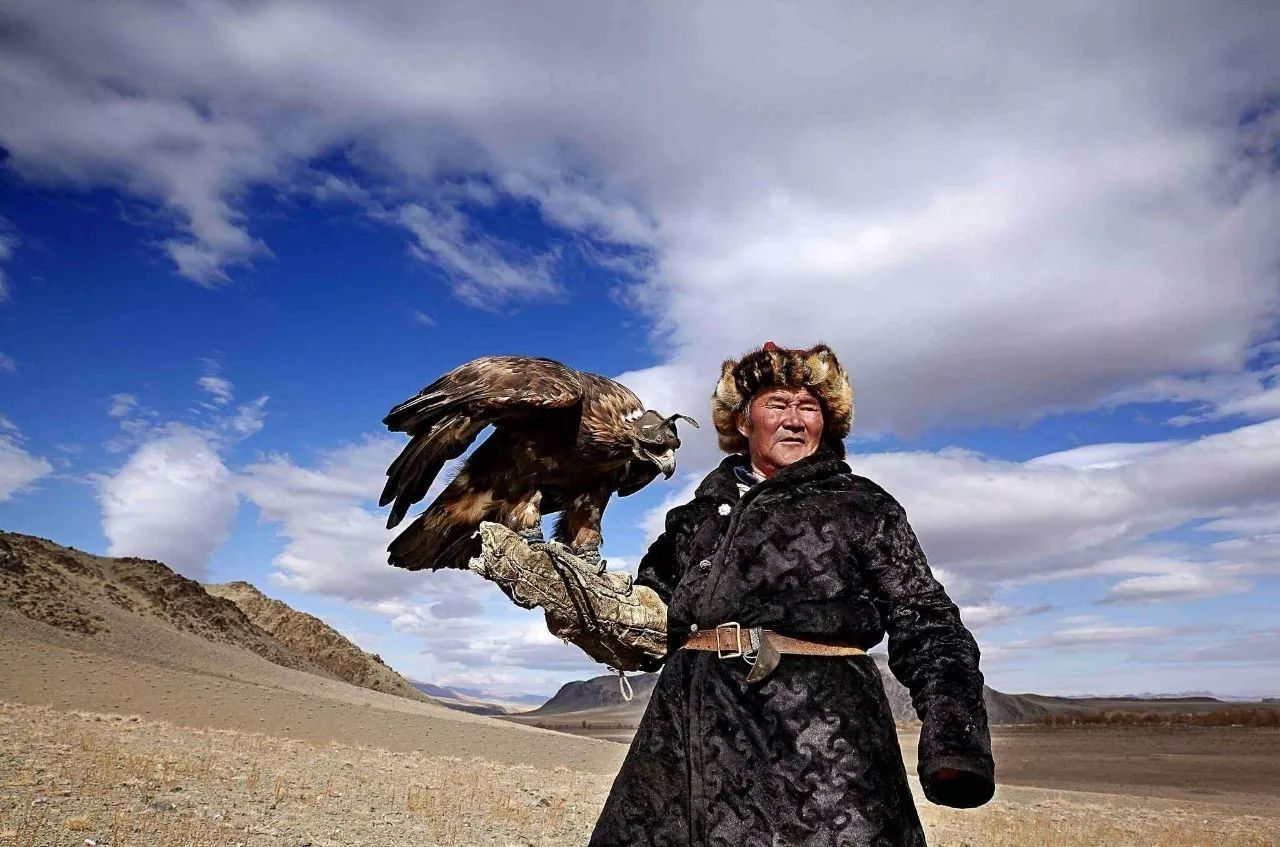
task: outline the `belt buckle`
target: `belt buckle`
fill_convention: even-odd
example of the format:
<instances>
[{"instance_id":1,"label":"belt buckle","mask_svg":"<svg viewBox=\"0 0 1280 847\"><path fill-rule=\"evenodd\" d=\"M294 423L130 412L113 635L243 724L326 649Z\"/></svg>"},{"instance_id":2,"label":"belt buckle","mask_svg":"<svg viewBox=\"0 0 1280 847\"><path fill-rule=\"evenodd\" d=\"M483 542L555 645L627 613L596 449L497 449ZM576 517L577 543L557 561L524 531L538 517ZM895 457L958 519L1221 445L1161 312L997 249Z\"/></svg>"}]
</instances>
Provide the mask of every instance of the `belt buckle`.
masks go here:
<instances>
[{"instance_id":1,"label":"belt buckle","mask_svg":"<svg viewBox=\"0 0 1280 847\"><path fill-rule=\"evenodd\" d=\"M715 626L717 656L721 659L738 657L743 655L741 635L741 625L735 621L731 621ZM729 650L721 647L721 629L728 631L732 630L733 641L730 646L736 646L736 651Z\"/></svg>"}]
</instances>

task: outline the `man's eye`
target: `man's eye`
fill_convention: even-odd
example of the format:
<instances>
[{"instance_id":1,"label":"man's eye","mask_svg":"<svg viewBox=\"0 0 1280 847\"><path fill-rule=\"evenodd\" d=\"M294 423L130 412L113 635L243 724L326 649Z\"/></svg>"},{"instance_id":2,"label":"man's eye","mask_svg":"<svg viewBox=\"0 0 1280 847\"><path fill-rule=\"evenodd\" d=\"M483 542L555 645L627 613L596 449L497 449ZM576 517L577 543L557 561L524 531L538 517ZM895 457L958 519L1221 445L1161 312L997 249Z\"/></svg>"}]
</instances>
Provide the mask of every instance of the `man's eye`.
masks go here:
<instances>
[{"instance_id":1,"label":"man's eye","mask_svg":"<svg viewBox=\"0 0 1280 847\"><path fill-rule=\"evenodd\" d=\"M800 407L800 412L809 414L819 412L820 408L816 406L804 406Z\"/></svg>"}]
</instances>

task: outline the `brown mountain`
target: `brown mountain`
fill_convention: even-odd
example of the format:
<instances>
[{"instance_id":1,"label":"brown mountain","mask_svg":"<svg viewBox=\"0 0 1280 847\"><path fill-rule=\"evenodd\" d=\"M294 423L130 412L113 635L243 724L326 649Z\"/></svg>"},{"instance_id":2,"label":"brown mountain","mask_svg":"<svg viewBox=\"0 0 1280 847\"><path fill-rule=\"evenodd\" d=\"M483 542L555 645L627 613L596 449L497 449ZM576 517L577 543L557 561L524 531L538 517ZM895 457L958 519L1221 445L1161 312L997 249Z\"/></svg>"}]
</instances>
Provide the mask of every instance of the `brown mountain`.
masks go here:
<instances>
[{"instance_id":1,"label":"brown mountain","mask_svg":"<svg viewBox=\"0 0 1280 847\"><path fill-rule=\"evenodd\" d=\"M425 700L429 698L383 662L380 656L367 653L315 616L295 610L283 602L265 596L248 582L237 581L223 584L206 584L202 587L211 595L230 601L253 623L266 632L286 648L339 679L361 687L409 698Z\"/></svg>"},{"instance_id":2,"label":"brown mountain","mask_svg":"<svg viewBox=\"0 0 1280 847\"><path fill-rule=\"evenodd\" d=\"M475 700L427 696L372 654L368 654L319 619L266 596L246 581L207 586L176 573L161 562L133 557L100 557L33 536L0 531L0 630L22 626L21 620L38 622L37 632L68 646L85 647L233 678L244 678L247 670L239 651L247 651L278 666L396 696L478 714L504 714L508 708Z\"/></svg>"},{"instance_id":3,"label":"brown mountain","mask_svg":"<svg viewBox=\"0 0 1280 847\"><path fill-rule=\"evenodd\" d=\"M132 557L112 558L96 556L32 536L0 531L0 606L70 635L87 636L99 645L127 652L149 652L181 662L183 653L199 643L171 640L173 629L214 645L245 649L279 665L333 678L337 677L284 646L247 617L234 602L209 594L199 582L183 577L159 562Z\"/></svg>"}]
</instances>

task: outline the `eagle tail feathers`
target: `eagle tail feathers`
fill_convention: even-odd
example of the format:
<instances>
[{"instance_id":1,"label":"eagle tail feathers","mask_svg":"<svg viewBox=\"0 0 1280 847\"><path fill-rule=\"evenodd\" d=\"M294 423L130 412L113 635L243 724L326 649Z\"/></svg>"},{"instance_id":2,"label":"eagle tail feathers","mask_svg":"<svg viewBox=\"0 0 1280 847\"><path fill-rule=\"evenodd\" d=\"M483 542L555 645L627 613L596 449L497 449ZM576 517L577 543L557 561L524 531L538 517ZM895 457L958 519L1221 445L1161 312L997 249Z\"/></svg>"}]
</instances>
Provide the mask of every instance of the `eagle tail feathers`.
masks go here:
<instances>
[{"instance_id":1,"label":"eagle tail feathers","mask_svg":"<svg viewBox=\"0 0 1280 847\"><path fill-rule=\"evenodd\" d=\"M406 529L392 541L388 548L388 562L392 565L410 570L454 568L466 568L470 558L479 554L480 542L473 537L481 521L498 519L501 505L486 492L466 491L465 480L459 484L451 483L435 502Z\"/></svg>"},{"instance_id":2,"label":"eagle tail feathers","mask_svg":"<svg viewBox=\"0 0 1280 847\"><path fill-rule=\"evenodd\" d=\"M424 498L446 462L461 455L475 438L481 427L476 427L468 416L455 416L437 421L429 431L415 435L388 469L388 479L379 500L380 507L395 500L387 521L388 529L398 525L412 505Z\"/></svg>"}]
</instances>

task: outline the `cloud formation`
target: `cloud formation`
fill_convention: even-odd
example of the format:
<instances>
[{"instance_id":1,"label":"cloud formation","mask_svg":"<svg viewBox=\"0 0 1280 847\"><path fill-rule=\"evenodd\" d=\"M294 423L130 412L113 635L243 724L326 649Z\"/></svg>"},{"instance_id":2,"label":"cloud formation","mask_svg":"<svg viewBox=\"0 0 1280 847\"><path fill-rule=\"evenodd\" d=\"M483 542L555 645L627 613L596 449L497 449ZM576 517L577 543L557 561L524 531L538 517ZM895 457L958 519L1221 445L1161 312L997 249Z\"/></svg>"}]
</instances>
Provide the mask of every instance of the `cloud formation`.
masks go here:
<instances>
[{"instance_id":1,"label":"cloud formation","mask_svg":"<svg viewBox=\"0 0 1280 847\"><path fill-rule=\"evenodd\" d=\"M891 452L850 455L853 471L881 485L902 503L928 557L975 625L992 626L1046 609L1010 607L994 598L1002 587L1056 579L1101 578L1110 584L1100 601L1112 605L1191 600L1247 591L1256 577L1280 572L1280 421L1276 419L1190 440L1089 445L1017 463L955 448L934 452ZM648 539L657 538L668 510L691 499L702 473L692 472L641 520ZM1151 542L1151 535L1198 521L1206 522L1203 529L1235 536L1202 545Z\"/></svg>"},{"instance_id":2,"label":"cloud formation","mask_svg":"<svg viewBox=\"0 0 1280 847\"><path fill-rule=\"evenodd\" d=\"M238 504L231 473L221 459L217 443L205 432L178 425L170 427L165 434L143 444L115 475L99 479L98 498L103 514L103 530L109 540L108 556L137 556L158 559L188 577L203 579L210 555L227 539Z\"/></svg>"},{"instance_id":3,"label":"cloud formation","mask_svg":"<svg viewBox=\"0 0 1280 847\"><path fill-rule=\"evenodd\" d=\"M590 238L654 251L645 276L626 296L653 319L666 354L654 381L693 386L667 404L697 412L706 404L706 387L688 378L770 337L787 344L830 342L852 367L866 429L912 431L945 421L1024 419L1055 410L1083 408L1167 374L1237 373L1274 324L1278 306L1273 279L1280 191L1271 153L1280 125L1270 97L1280 84L1280 11L1249 3L1179 8L1149 1L1112 8L903 9L891 16L834 2L779 9L712 3L645 8L626 3L517 8L472 4L211 3L163 8L139 0L88 6L73 21L44 2L8 3L0 77L0 137L16 170L32 179L116 186L170 209L175 233L162 242L181 273L209 286L226 282L228 268L267 254L241 198L254 186L313 192L317 158L340 150L357 176L403 212L387 222L410 229L417 250L457 278L462 298L485 303L491 293L547 297L558 285L539 257L512 260L446 202L464 190L481 205L496 197L531 205L547 222Z\"/></svg>"},{"instance_id":4,"label":"cloud formation","mask_svg":"<svg viewBox=\"0 0 1280 847\"><path fill-rule=\"evenodd\" d=\"M454 208L433 210L417 204L407 204L399 210L399 222L414 235L414 253L426 261L434 261L452 277L454 293L464 302L480 308L490 308L511 298L531 299L560 296L564 290L553 278L553 255L543 255L521 259L505 255L502 244L472 230L468 220L461 212ZM505 253L515 249L507 246Z\"/></svg>"},{"instance_id":5,"label":"cloud formation","mask_svg":"<svg viewBox=\"0 0 1280 847\"><path fill-rule=\"evenodd\" d=\"M81 187L110 186L168 211L170 227L147 240L160 245L179 273L206 287L229 284L238 267L269 256L247 199L257 188L358 205L372 219L403 232L411 252L443 271L460 299L477 306L568 296L552 250L528 252L481 224L499 202L529 209L619 279L614 295L652 321L657 365L623 375L653 407L704 417L718 363L770 338L784 344L831 343L854 376L860 434L911 433L944 423L1025 421L1058 411L1168 400L1191 407L1175 423L1241 418L1265 422L1204 439L1093 447L1017 464L962 450L860 457L858 467L903 500L932 558L954 576L973 618L993 627L1026 611L993 598L994 587L1022 579L1094 573L1115 606L1238 590L1277 561L1260 527L1275 508L1276 320L1280 182L1277 171L1280 10L1254 4L1089 6L901 9L891 16L837 2L745 9L740 3L494 6L472 3L209 2L172 6L136 0L82 6L74 17L37 0L12 0L0 13L0 136L9 169L34 182ZM439 598L406 597L379 557L388 533L353 488L377 487L364 444L305 468L282 456L258 462L236 482L288 539L276 566L286 584L372 603L408 602L395 616L405 627L474 614L474 598L444 577ZM224 445L261 429L265 397L233 408L230 382L207 382L212 418L177 431L124 395L112 402L130 457L114 490L113 531L132 538L153 492L200 485L224 503ZM1233 536L1202 551L1150 541L1152 533L1204 518ZM704 469L718 457L710 427L687 434L680 471ZM195 563L221 531L216 508L186 555ZM0 230L0 264L16 241ZM342 175L322 172L330 159L342 159Z\"/></svg>"},{"instance_id":6,"label":"cloud formation","mask_svg":"<svg viewBox=\"0 0 1280 847\"><path fill-rule=\"evenodd\" d=\"M156 559L195 579L204 578L211 555L228 537L239 504L234 476L225 461L232 446L263 429L267 396L232 407L233 385L225 378L206 375L195 384L213 400L200 405L189 421L164 421L158 412L141 404L135 394L115 393L108 400L107 415L117 422L122 432L104 445L111 452L131 451L129 457L116 472L93 476L102 515L102 528L109 542L108 555L130 555Z\"/></svg>"},{"instance_id":7,"label":"cloud formation","mask_svg":"<svg viewBox=\"0 0 1280 847\"><path fill-rule=\"evenodd\" d=\"M18 240L7 220L0 215L0 303L3 303L9 299L9 292L3 264L9 260L18 244Z\"/></svg>"},{"instance_id":8,"label":"cloud formation","mask_svg":"<svg viewBox=\"0 0 1280 847\"><path fill-rule=\"evenodd\" d=\"M22 445L23 436L18 427L5 416L0 415L0 502L6 501L25 491L35 482L53 472L53 466L44 458L30 454Z\"/></svg>"},{"instance_id":9,"label":"cloud formation","mask_svg":"<svg viewBox=\"0 0 1280 847\"><path fill-rule=\"evenodd\" d=\"M1096 445L1020 463L995 459L956 448L935 453L882 453L852 457L854 470L879 482L905 505L913 525L931 555L947 567L993 579L1041 578L1095 564L1120 545L1137 543L1153 533L1194 520L1222 516L1240 509L1280 506L1280 420L1272 420L1185 442L1163 442L1141 445Z\"/></svg>"},{"instance_id":10,"label":"cloud formation","mask_svg":"<svg viewBox=\"0 0 1280 847\"><path fill-rule=\"evenodd\" d=\"M385 517L365 507L381 489L387 467L402 447L397 439L381 436L321 454L315 467L301 467L285 456L274 456L243 468L237 484L245 496L259 508L264 519L278 524L287 544L274 561L276 582L291 588L372 603L410 594L418 583L412 574L386 565L386 546L395 534L384 527ZM445 575L443 583L461 574Z\"/></svg>"},{"instance_id":11,"label":"cloud formation","mask_svg":"<svg viewBox=\"0 0 1280 847\"><path fill-rule=\"evenodd\" d=\"M237 484L241 493L258 507L264 520L275 523L286 544L273 561L273 579L285 588L337 597L385 619L393 631L422 646L411 666L435 682L548 687L569 670L586 676L599 670L578 648L566 645L549 633L540 613L516 609L490 584L471 572L451 570L417 574L388 566L386 546L400 529L386 530L385 513L373 503L389 465L404 444L399 438L373 435L359 442L322 453L310 467L280 455L244 467ZM437 481L424 500L429 503L448 481ZM612 568L626 564L613 560Z\"/></svg>"}]
</instances>

